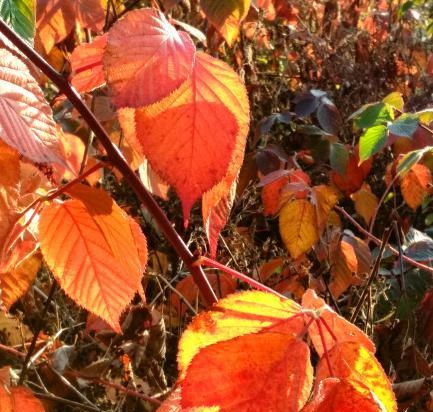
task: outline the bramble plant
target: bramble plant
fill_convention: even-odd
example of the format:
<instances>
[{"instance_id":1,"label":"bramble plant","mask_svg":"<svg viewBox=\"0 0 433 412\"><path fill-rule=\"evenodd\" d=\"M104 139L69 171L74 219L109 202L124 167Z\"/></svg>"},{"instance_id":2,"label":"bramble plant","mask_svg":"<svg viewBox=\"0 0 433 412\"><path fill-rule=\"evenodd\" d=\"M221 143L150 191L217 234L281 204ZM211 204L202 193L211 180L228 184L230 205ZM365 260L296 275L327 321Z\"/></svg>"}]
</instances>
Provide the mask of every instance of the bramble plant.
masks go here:
<instances>
[{"instance_id":1,"label":"bramble plant","mask_svg":"<svg viewBox=\"0 0 433 412\"><path fill-rule=\"evenodd\" d=\"M431 37L431 24L422 25L416 16L430 13L422 2L347 1L311 2L230 0L214 1L17 0L0 2L0 304L4 312L0 318L0 351L8 355L0 364L0 409L7 412L52 410L54 403L90 411L108 410L117 400L81 393L85 381L113 388L142 404L124 404L125 410L192 411L395 411L421 401L431 407L429 384L431 354L417 346L416 322L424 328L424 343L433 343L431 315L433 241L429 236L432 179L433 109L407 109L411 83L392 84L343 117L333 100L351 85L354 65L347 65L347 74L328 64L326 59L337 58L343 40L355 50L356 65L372 63L366 54L380 56L399 37L412 32ZM221 236L239 199L255 196L260 186L262 214L255 199L253 214L278 229L262 246L268 257L239 265L240 249L255 248L254 230L242 235L250 219ZM178 375L167 381L162 365L167 354L164 320L173 319L182 330L177 353ZM410 77L416 92L433 77L433 56L417 71L393 51L397 70ZM185 235L199 232L196 205L199 200L206 243L191 251ZM86 345L104 353L104 357L71 366ZM177 256L172 263L158 243L163 235ZM277 89L294 96L292 109L281 109L283 97ZM47 321L54 306L58 331L54 334ZM78 316L59 311L58 298ZM231 249L225 241L231 237L245 239ZM181 280L176 266L181 261L187 272ZM28 302L34 282L38 295ZM414 373L407 364L413 358L417 365ZM227 259L218 249L219 239L224 246ZM28 316L42 307L41 316ZM163 299L171 289L169 304Z\"/></svg>"}]
</instances>

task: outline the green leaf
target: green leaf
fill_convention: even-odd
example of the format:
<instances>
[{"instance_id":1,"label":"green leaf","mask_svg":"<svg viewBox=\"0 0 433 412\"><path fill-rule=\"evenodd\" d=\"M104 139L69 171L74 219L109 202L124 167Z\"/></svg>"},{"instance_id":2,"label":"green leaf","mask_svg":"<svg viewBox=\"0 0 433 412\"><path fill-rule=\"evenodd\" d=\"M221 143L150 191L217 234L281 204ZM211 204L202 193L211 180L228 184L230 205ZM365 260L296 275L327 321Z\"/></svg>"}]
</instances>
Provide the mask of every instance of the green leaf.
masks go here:
<instances>
[{"instance_id":1,"label":"green leaf","mask_svg":"<svg viewBox=\"0 0 433 412\"><path fill-rule=\"evenodd\" d=\"M24 39L33 44L35 29L35 0L0 0L0 17L7 23Z\"/></svg>"},{"instance_id":2,"label":"green leaf","mask_svg":"<svg viewBox=\"0 0 433 412\"><path fill-rule=\"evenodd\" d=\"M381 101L400 111L402 111L404 106L404 101L400 92L393 92L389 94Z\"/></svg>"},{"instance_id":3,"label":"green leaf","mask_svg":"<svg viewBox=\"0 0 433 412\"><path fill-rule=\"evenodd\" d=\"M361 163L380 151L385 145L388 135L388 128L384 125L379 125L368 128L360 138L359 146L360 162Z\"/></svg>"},{"instance_id":4,"label":"green leaf","mask_svg":"<svg viewBox=\"0 0 433 412\"><path fill-rule=\"evenodd\" d=\"M419 121L417 117L412 115L403 114L397 119L395 121L388 125L389 132L401 137L413 138L412 137L419 124Z\"/></svg>"},{"instance_id":5,"label":"green leaf","mask_svg":"<svg viewBox=\"0 0 433 412\"><path fill-rule=\"evenodd\" d=\"M433 148L430 146L427 147L422 149L414 150L405 154L398 164L397 169L397 174L399 175L403 175L409 171L414 164L418 163L427 152L432 150Z\"/></svg>"},{"instance_id":6,"label":"green leaf","mask_svg":"<svg viewBox=\"0 0 433 412\"><path fill-rule=\"evenodd\" d=\"M330 164L332 169L336 171L341 175L345 175L349 158L349 154L344 145L340 143L332 143L330 146Z\"/></svg>"},{"instance_id":7,"label":"green leaf","mask_svg":"<svg viewBox=\"0 0 433 412\"><path fill-rule=\"evenodd\" d=\"M356 128L369 128L373 126L381 125L390 121L394 118L392 109L390 105L386 103L380 102L375 104L365 106L353 114L352 113L351 118L356 118L355 123Z\"/></svg>"}]
</instances>

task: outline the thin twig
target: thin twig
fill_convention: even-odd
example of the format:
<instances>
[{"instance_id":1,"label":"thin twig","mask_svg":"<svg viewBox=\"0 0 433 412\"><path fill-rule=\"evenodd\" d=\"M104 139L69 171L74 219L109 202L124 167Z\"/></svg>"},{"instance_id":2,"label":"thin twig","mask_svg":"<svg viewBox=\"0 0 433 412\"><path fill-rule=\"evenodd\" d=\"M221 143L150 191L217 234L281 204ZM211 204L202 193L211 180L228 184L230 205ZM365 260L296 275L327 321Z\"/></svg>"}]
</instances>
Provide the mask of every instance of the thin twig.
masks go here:
<instances>
[{"instance_id":1,"label":"thin twig","mask_svg":"<svg viewBox=\"0 0 433 412\"><path fill-rule=\"evenodd\" d=\"M33 393L37 398L42 399L48 400L60 403L78 408L80 410L84 410L92 412L99 412L102 410L98 408L88 405L83 404L63 398L57 396L50 393L46 393L34 392Z\"/></svg>"},{"instance_id":2,"label":"thin twig","mask_svg":"<svg viewBox=\"0 0 433 412\"><path fill-rule=\"evenodd\" d=\"M371 273L363 290L360 297L354 312L351 317L350 320L351 323L354 323L361 309L365 299L372 284L378 273L383 254L389 241L390 236L392 232L392 228L390 227L385 230L383 235L383 239L380 248L379 253L377 257Z\"/></svg>"},{"instance_id":3,"label":"thin twig","mask_svg":"<svg viewBox=\"0 0 433 412\"><path fill-rule=\"evenodd\" d=\"M372 234L358 223L345 209L339 206L334 206L334 209L341 213L346 218L364 235L370 239L378 246L382 246L382 241ZM401 257L403 261L413 266L426 271L433 274L433 267L424 264L416 261L405 255L402 255ZM398 250L391 246L387 245L388 250L394 255L398 257L400 254Z\"/></svg>"},{"instance_id":4,"label":"thin twig","mask_svg":"<svg viewBox=\"0 0 433 412\"><path fill-rule=\"evenodd\" d=\"M57 287L56 281L54 279L42 312L36 326L31 344L29 348L23 364L23 368L20 377L19 381L19 385L22 385L25 379L32 355L36 346L37 340L40 333L44 325L44 321L48 312L50 305L56 291Z\"/></svg>"}]
</instances>

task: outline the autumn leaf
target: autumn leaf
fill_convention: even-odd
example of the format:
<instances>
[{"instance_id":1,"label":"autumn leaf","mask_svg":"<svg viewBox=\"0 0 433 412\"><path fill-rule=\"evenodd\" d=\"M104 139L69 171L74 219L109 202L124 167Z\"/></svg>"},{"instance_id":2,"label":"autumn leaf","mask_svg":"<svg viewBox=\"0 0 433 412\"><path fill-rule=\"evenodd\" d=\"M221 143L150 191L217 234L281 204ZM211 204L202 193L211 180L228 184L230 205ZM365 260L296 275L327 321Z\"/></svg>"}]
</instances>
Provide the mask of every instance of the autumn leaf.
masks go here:
<instances>
[{"instance_id":1,"label":"autumn leaf","mask_svg":"<svg viewBox=\"0 0 433 412\"><path fill-rule=\"evenodd\" d=\"M303 319L300 315L301 307L292 300L285 300L271 294L255 291L249 291L230 295L226 298L221 300L214 306L212 311L204 312L195 317L183 334L179 345L178 360L178 366L181 378L185 376L186 370L194 357L204 348L219 342L226 341L239 336L264 332L286 333L293 339L297 338L302 333L304 325Z\"/></svg>"},{"instance_id":2,"label":"autumn leaf","mask_svg":"<svg viewBox=\"0 0 433 412\"><path fill-rule=\"evenodd\" d=\"M317 223L317 227L320 234L326 227L330 213L333 208L338 201L338 195L336 191L332 187L324 185L321 185L312 187L312 202L315 207L316 213Z\"/></svg>"},{"instance_id":3,"label":"autumn leaf","mask_svg":"<svg viewBox=\"0 0 433 412\"><path fill-rule=\"evenodd\" d=\"M216 2L212 0L201 0L200 5L209 21L214 25L222 36L227 42L229 46L232 46L239 35L239 28L240 24L247 14L250 7L251 0L229 0Z\"/></svg>"},{"instance_id":4,"label":"autumn leaf","mask_svg":"<svg viewBox=\"0 0 433 412\"><path fill-rule=\"evenodd\" d=\"M105 82L103 67L103 58L104 52L107 42L107 34L104 35L95 37L91 43L85 43L77 46L71 54L70 61L72 71L71 76L71 83L79 93L88 92L102 86Z\"/></svg>"},{"instance_id":5,"label":"autumn leaf","mask_svg":"<svg viewBox=\"0 0 433 412\"><path fill-rule=\"evenodd\" d=\"M197 53L194 68L189 80L167 98L155 104L138 109L119 109L119 117L126 139L133 142L135 134L145 156L158 175L175 189L181 199L185 223L188 219L190 208L202 194L224 179L222 195L229 189L228 180L233 180L233 169L239 169L243 156L243 151L235 150L244 144L249 124L249 106L245 89L236 73L223 62L203 53Z\"/></svg>"},{"instance_id":6,"label":"autumn leaf","mask_svg":"<svg viewBox=\"0 0 433 412\"><path fill-rule=\"evenodd\" d=\"M307 200L302 199L300 200L294 200L288 203L282 208L279 219L279 228L281 236L285 245L293 259L295 259L310 249L319 239L319 232L317 226L316 214L314 206Z\"/></svg>"},{"instance_id":7,"label":"autumn leaf","mask_svg":"<svg viewBox=\"0 0 433 412\"><path fill-rule=\"evenodd\" d=\"M0 404L2 412L46 412L42 404L32 393L29 389L21 386L8 388L0 384Z\"/></svg>"},{"instance_id":8,"label":"autumn leaf","mask_svg":"<svg viewBox=\"0 0 433 412\"><path fill-rule=\"evenodd\" d=\"M178 31L169 23L161 12L154 9L145 8L129 12L110 29L103 62L107 81L110 88L112 101L118 108L127 107L137 108L157 102L166 97L180 86L191 74L193 66L195 51L195 46L187 33ZM174 129L178 131L183 129Z\"/></svg>"},{"instance_id":9,"label":"autumn leaf","mask_svg":"<svg viewBox=\"0 0 433 412\"><path fill-rule=\"evenodd\" d=\"M185 378L180 383L182 396L181 403L183 407L213 406L218 405L222 411L275 411L300 410L308 399L313 379L313 372L308 345L304 342L287 334L272 332L260 332L236 337L210 345L200 351L187 367ZM203 379L203 370L211 372Z\"/></svg>"},{"instance_id":10,"label":"autumn leaf","mask_svg":"<svg viewBox=\"0 0 433 412\"><path fill-rule=\"evenodd\" d=\"M392 390L391 384L381 366L370 350L363 346L360 342L350 341L337 343L328 353L327 357L332 368L332 372L330 371L327 359L324 355L319 362L316 373L316 387L321 380L331 377L342 379L348 379L359 382L362 387L366 387L372 392L384 411L390 412L397 411L397 406L394 394Z\"/></svg>"},{"instance_id":11,"label":"autumn leaf","mask_svg":"<svg viewBox=\"0 0 433 412\"><path fill-rule=\"evenodd\" d=\"M368 184L364 183L362 187L358 191L354 193L350 196L354 202L356 212L363 218L366 224L370 224L370 222L375 212L379 202L377 198L374 193L373 194L370 187Z\"/></svg>"},{"instance_id":12,"label":"autumn leaf","mask_svg":"<svg viewBox=\"0 0 433 412\"><path fill-rule=\"evenodd\" d=\"M37 36L37 42L43 49L48 56L54 45L64 40L71 32L74 28L77 21L83 28L88 28L97 31L101 31L105 23L107 0L77 0L73 1L57 0L37 0L36 18Z\"/></svg>"},{"instance_id":13,"label":"autumn leaf","mask_svg":"<svg viewBox=\"0 0 433 412\"><path fill-rule=\"evenodd\" d=\"M360 189L371 169L372 164L372 160L368 159L359 164L358 147L355 147L353 151L349 156L349 159L347 163L346 172L344 175L334 171L331 172L331 178L334 185L342 192L347 196L355 192Z\"/></svg>"},{"instance_id":14,"label":"autumn leaf","mask_svg":"<svg viewBox=\"0 0 433 412\"><path fill-rule=\"evenodd\" d=\"M301 412L333 412L338 410L340 412L352 412L358 410L365 412L385 412L378 403L370 389L361 382L348 379L340 379L332 377L321 380L316 387L314 397Z\"/></svg>"},{"instance_id":15,"label":"autumn leaf","mask_svg":"<svg viewBox=\"0 0 433 412\"><path fill-rule=\"evenodd\" d=\"M432 176L430 170L425 166L419 163L416 163L411 167L409 171L402 176L400 180L400 186L403 198L408 205L415 211L421 204L425 196L427 195L431 188L432 182Z\"/></svg>"},{"instance_id":16,"label":"autumn leaf","mask_svg":"<svg viewBox=\"0 0 433 412\"><path fill-rule=\"evenodd\" d=\"M211 194L207 193L203 196L202 203L202 214L207 237L209 241L209 254L213 259L216 255L219 234L226 224L229 217L231 208L233 204L236 194L237 181L235 180L227 195L220 199L217 204L213 204L214 197Z\"/></svg>"},{"instance_id":17,"label":"autumn leaf","mask_svg":"<svg viewBox=\"0 0 433 412\"><path fill-rule=\"evenodd\" d=\"M7 261L0 265L0 278L1 300L7 310L27 291L34 280L41 265L41 257L37 250L35 242L32 240L19 241L21 242L14 246L12 252Z\"/></svg>"},{"instance_id":18,"label":"autumn leaf","mask_svg":"<svg viewBox=\"0 0 433 412\"><path fill-rule=\"evenodd\" d=\"M6 49L0 49L0 78L2 85L0 92L0 138L33 162L48 163L54 162L62 164L56 129L52 114L51 108L45 100L43 93L37 83L30 74L26 65Z\"/></svg>"},{"instance_id":19,"label":"autumn leaf","mask_svg":"<svg viewBox=\"0 0 433 412\"><path fill-rule=\"evenodd\" d=\"M315 311L320 320L324 334L323 342L317 325L314 321L309 327L309 334L315 349L319 356L323 356L325 350L324 345L327 351L331 350L337 343L348 342L356 342L360 344L373 354L375 351L375 347L373 343L362 331L342 317L337 314L325 303L323 299L319 298L313 290L309 288L302 298L302 307L305 309L310 309Z\"/></svg>"},{"instance_id":20,"label":"autumn leaf","mask_svg":"<svg viewBox=\"0 0 433 412\"><path fill-rule=\"evenodd\" d=\"M39 227L41 250L48 265L67 294L79 304L108 322L116 332L120 332L119 316L141 285L141 279L146 257L146 243L142 233L139 238L131 220L104 191L80 185L69 191L76 199L57 204L53 203L41 212Z\"/></svg>"}]
</instances>

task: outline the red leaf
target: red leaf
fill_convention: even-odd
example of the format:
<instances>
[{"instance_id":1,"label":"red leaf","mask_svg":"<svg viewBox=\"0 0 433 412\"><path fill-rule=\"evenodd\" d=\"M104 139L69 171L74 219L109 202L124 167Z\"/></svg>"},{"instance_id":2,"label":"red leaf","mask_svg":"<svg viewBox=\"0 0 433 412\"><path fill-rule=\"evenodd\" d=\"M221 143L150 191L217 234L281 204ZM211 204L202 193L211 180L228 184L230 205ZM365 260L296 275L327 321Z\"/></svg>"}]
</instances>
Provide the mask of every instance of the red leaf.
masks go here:
<instances>
[{"instance_id":1,"label":"red leaf","mask_svg":"<svg viewBox=\"0 0 433 412\"><path fill-rule=\"evenodd\" d=\"M113 102L118 108L125 107L139 107L154 103L167 96L176 89L190 76L194 60L195 46L187 33L183 32L178 32L166 19L162 13L154 9L146 8L129 12L110 29L104 59L104 66L108 83L111 89Z\"/></svg>"},{"instance_id":2,"label":"red leaf","mask_svg":"<svg viewBox=\"0 0 433 412\"><path fill-rule=\"evenodd\" d=\"M372 163L371 159L366 160L360 166L359 163L358 147L356 147L353 152L350 156L347 165L346 174L342 175L335 171L331 171L331 178L336 187L347 196L355 192L360 189L371 169Z\"/></svg>"}]
</instances>

